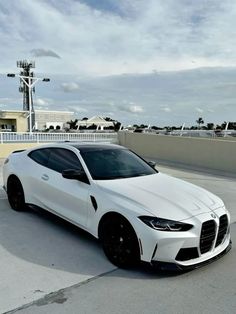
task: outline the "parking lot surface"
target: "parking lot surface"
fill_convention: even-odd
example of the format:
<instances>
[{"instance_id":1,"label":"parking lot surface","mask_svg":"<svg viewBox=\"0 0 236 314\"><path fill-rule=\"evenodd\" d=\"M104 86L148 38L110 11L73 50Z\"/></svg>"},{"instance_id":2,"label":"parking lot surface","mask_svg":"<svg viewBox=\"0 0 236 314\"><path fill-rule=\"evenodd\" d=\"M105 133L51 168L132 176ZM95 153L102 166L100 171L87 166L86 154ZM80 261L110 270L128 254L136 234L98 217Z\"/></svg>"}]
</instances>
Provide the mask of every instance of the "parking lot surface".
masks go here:
<instances>
[{"instance_id":1,"label":"parking lot surface","mask_svg":"<svg viewBox=\"0 0 236 314\"><path fill-rule=\"evenodd\" d=\"M143 265L131 270L124 270L118 269L108 262L98 242L83 231L48 214L38 211L32 211L20 213L11 210L4 191L0 188L0 313L98 313L216 313L236 313L236 273L235 269L236 253L235 247L236 239L236 179L212 174L161 166L159 170L206 188L221 197L231 213L231 232L233 247L229 254L215 262L199 269L185 273L166 273L155 270ZM0 186L2 185L2 171L0 162Z\"/></svg>"}]
</instances>

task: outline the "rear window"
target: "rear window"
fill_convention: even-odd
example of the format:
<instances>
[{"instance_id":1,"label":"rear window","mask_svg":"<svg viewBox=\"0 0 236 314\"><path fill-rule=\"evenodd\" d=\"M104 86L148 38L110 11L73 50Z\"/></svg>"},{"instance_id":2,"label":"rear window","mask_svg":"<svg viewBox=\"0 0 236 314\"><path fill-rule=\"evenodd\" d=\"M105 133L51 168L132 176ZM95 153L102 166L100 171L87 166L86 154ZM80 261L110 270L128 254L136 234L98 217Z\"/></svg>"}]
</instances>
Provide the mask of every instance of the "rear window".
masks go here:
<instances>
[{"instance_id":1,"label":"rear window","mask_svg":"<svg viewBox=\"0 0 236 314\"><path fill-rule=\"evenodd\" d=\"M43 149L40 149L30 152L28 155L31 159L40 164L44 166L47 166L50 153L50 150L47 148Z\"/></svg>"},{"instance_id":2,"label":"rear window","mask_svg":"<svg viewBox=\"0 0 236 314\"><path fill-rule=\"evenodd\" d=\"M72 169L77 170L81 170L82 166L78 158L75 153L69 150L65 149L55 148L56 149L51 149L51 151L47 167L58 172L62 173L63 170Z\"/></svg>"},{"instance_id":3,"label":"rear window","mask_svg":"<svg viewBox=\"0 0 236 314\"><path fill-rule=\"evenodd\" d=\"M82 169L82 166L78 158L75 153L67 149L61 148L46 148L42 149L39 149L31 152L28 156L37 163L57 172L62 173L63 170L71 169L80 170Z\"/></svg>"}]
</instances>

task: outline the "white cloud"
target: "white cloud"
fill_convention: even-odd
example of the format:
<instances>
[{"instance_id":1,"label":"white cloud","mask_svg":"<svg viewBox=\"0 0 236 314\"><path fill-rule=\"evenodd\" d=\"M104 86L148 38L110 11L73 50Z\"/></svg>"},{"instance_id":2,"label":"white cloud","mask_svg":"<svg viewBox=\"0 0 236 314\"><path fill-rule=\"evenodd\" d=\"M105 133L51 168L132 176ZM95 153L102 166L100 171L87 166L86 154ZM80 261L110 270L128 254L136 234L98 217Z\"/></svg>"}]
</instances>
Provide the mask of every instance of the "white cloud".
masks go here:
<instances>
[{"instance_id":1,"label":"white cloud","mask_svg":"<svg viewBox=\"0 0 236 314\"><path fill-rule=\"evenodd\" d=\"M0 25L1 53L4 60L4 67L11 67L18 58L27 58L33 50L35 56L44 55L56 57L54 59L39 58L36 65L44 71L60 73L97 74L101 75L132 72L139 73L164 70L173 70L193 68L204 66L227 66L236 65L236 39L234 32L236 24L236 3L231 0L220 1L210 0L187 1L139 0L121 0L107 10L104 10L104 2L97 2L95 7L86 5L86 1L62 0L63 1L44 0L38 1L24 0L1 1ZM38 48L39 41L41 46L50 48ZM63 59L56 59L63 54Z\"/></svg>"},{"instance_id":2,"label":"white cloud","mask_svg":"<svg viewBox=\"0 0 236 314\"><path fill-rule=\"evenodd\" d=\"M132 105L128 108L131 113L140 113L144 112L144 110L142 106L136 105Z\"/></svg>"},{"instance_id":3,"label":"white cloud","mask_svg":"<svg viewBox=\"0 0 236 314\"><path fill-rule=\"evenodd\" d=\"M68 105L67 108L69 111L73 111L77 113L87 113L88 111L87 109L76 105Z\"/></svg>"},{"instance_id":4,"label":"white cloud","mask_svg":"<svg viewBox=\"0 0 236 314\"><path fill-rule=\"evenodd\" d=\"M43 107L44 106L48 106L49 105L49 101L45 99L40 98L36 98L34 101L34 105L37 106Z\"/></svg>"},{"instance_id":5,"label":"white cloud","mask_svg":"<svg viewBox=\"0 0 236 314\"><path fill-rule=\"evenodd\" d=\"M168 107L162 107L161 110L167 113L171 112L172 110Z\"/></svg>"},{"instance_id":6,"label":"white cloud","mask_svg":"<svg viewBox=\"0 0 236 314\"><path fill-rule=\"evenodd\" d=\"M121 111L127 112L130 113L139 114L144 112L144 111L143 107L139 105L135 105L133 102L129 103L124 103L126 102L125 100L123 105L118 105L117 108Z\"/></svg>"},{"instance_id":7,"label":"white cloud","mask_svg":"<svg viewBox=\"0 0 236 314\"><path fill-rule=\"evenodd\" d=\"M138 123L146 119L155 123L162 121L189 121L197 118L198 114L210 119L229 120L235 113L236 93L232 82L236 81L233 67L236 66L236 2L229 0L184 0L180 1L172 0L121 0L117 1L63 0L59 1L53 0L13 0L0 2L1 73L18 72L15 61L22 59L26 59L38 56L54 56L54 58L37 58L35 71L49 77L60 73L60 79L54 81L45 89L37 85L37 94L47 103L50 110L53 101L53 110L64 109L71 105L80 110L86 109L89 116L111 111L117 119L136 119ZM0 100L1 104L6 104L9 109L22 109L22 96L18 92L15 82L8 81L7 88L1 88L2 95L13 98L5 101ZM190 69L215 66L224 68L221 75L221 68L179 72L180 69ZM147 75L128 75L132 73L152 73L151 77ZM126 75L114 77L109 76L122 73ZM162 73L173 69L178 72ZM90 78L95 76L101 76L96 80ZM37 105L46 108L46 104ZM196 118L192 118L193 111Z\"/></svg>"},{"instance_id":8,"label":"white cloud","mask_svg":"<svg viewBox=\"0 0 236 314\"><path fill-rule=\"evenodd\" d=\"M62 83L62 85L61 85L63 89L64 92L75 92L79 90L80 88L79 84L75 82L71 82L69 83Z\"/></svg>"},{"instance_id":9,"label":"white cloud","mask_svg":"<svg viewBox=\"0 0 236 314\"><path fill-rule=\"evenodd\" d=\"M197 108L194 109L199 113L203 113L205 111L202 109L197 107Z\"/></svg>"},{"instance_id":10,"label":"white cloud","mask_svg":"<svg viewBox=\"0 0 236 314\"><path fill-rule=\"evenodd\" d=\"M32 56L37 57L52 57L60 59L61 58L58 54L57 55L54 51L40 48L36 49L31 50L31 52Z\"/></svg>"}]
</instances>

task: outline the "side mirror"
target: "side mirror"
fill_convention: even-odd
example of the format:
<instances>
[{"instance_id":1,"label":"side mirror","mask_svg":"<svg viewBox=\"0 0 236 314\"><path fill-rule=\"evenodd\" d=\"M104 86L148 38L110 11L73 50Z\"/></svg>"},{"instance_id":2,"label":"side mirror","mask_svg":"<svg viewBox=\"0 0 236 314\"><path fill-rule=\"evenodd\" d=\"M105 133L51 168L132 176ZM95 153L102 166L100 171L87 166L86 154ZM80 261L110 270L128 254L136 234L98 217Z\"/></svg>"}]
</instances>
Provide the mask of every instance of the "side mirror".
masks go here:
<instances>
[{"instance_id":1,"label":"side mirror","mask_svg":"<svg viewBox=\"0 0 236 314\"><path fill-rule=\"evenodd\" d=\"M67 179L72 179L84 182L84 183L88 183L89 185L89 181L85 172L81 169L82 170L74 169L67 169L62 171L62 176Z\"/></svg>"},{"instance_id":2,"label":"side mirror","mask_svg":"<svg viewBox=\"0 0 236 314\"><path fill-rule=\"evenodd\" d=\"M156 162L152 161L148 161L148 164L153 168L155 168L156 164Z\"/></svg>"}]
</instances>

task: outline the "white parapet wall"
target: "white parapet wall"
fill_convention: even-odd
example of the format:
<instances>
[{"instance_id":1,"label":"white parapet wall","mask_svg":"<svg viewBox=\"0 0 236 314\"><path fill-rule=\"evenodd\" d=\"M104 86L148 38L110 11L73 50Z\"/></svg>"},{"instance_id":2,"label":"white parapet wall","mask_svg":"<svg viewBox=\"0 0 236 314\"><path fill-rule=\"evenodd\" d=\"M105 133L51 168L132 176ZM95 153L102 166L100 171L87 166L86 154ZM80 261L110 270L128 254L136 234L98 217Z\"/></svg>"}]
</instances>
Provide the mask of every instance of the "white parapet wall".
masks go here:
<instances>
[{"instance_id":1,"label":"white parapet wall","mask_svg":"<svg viewBox=\"0 0 236 314\"><path fill-rule=\"evenodd\" d=\"M34 147L40 144L34 143L10 143L8 144L0 144L0 159L5 158L9 155L14 151L19 150L21 150Z\"/></svg>"},{"instance_id":2,"label":"white parapet wall","mask_svg":"<svg viewBox=\"0 0 236 314\"><path fill-rule=\"evenodd\" d=\"M191 138L176 136L171 136L142 133L134 133L121 131L118 136L120 144L131 149L135 152L145 157L152 158L156 160L185 165L194 168L200 168L230 173L236 176L236 140L228 138L219 139Z\"/></svg>"},{"instance_id":3,"label":"white parapet wall","mask_svg":"<svg viewBox=\"0 0 236 314\"><path fill-rule=\"evenodd\" d=\"M15 150L18 150L30 148L40 144L60 142L68 141L73 142L91 142L114 143L118 143L118 136L116 132L101 132L81 133L76 132L74 133L35 133L35 132L31 134L27 132L23 133L9 132L0 133L0 158L6 158L9 154Z\"/></svg>"}]
</instances>

